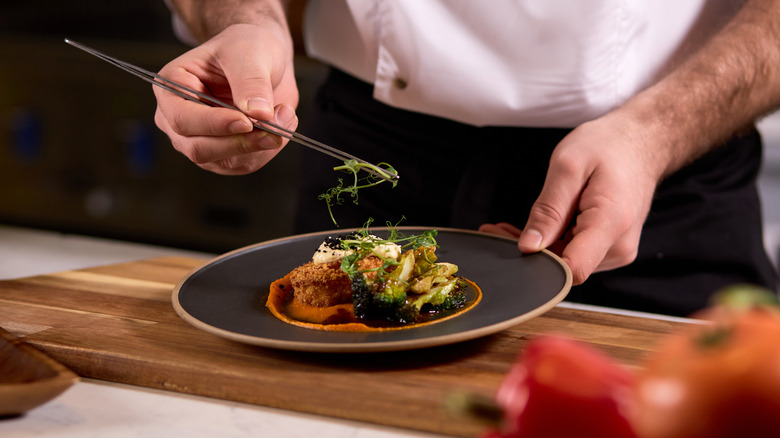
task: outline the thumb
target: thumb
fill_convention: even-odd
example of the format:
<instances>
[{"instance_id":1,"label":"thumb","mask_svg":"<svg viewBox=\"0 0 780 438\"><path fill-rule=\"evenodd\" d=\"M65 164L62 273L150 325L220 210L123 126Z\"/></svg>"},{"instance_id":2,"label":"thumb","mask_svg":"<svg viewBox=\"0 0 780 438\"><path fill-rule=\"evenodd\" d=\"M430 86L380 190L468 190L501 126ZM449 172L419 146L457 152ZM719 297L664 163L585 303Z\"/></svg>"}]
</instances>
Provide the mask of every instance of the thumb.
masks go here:
<instances>
[{"instance_id":1,"label":"thumb","mask_svg":"<svg viewBox=\"0 0 780 438\"><path fill-rule=\"evenodd\" d=\"M274 112L273 91L269 81L261 78L252 78L243 80L238 85L233 87L233 97L238 107L250 117L259 120L273 120L274 116Z\"/></svg>"},{"instance_id":2,"label":"thumb","mask_svg":"<svg viewBox=\"0 0 780 438\"><path fill-rule=\"evenodd\" d=\"M547 178L540 194L530 211L528 220L518 240L518 247L521 252L528 253L537 252L548 247L556 241L567 229L575 212L581 188L578 184L572 182L573 178L563 178L549 173Z\"/></svg>"},{"instance_id":3,"label":"thumb","mask_svg":"<svg viewBox=\"0 0 780 438\"><path fill-rule=\"evenodd\" d=\"M274 117L273 103L264 97L251 97L247 99L247 103L244 112L252 118L259 120L268 120Z\"/></svg>"},{"instance_id":4,"label":"thumb","mask_svg":"<svg viewBox=\"0 0 780 438\"><path fill-rule=\"evenodd\" d=\"M242 62L231 65L231 69L224 70L230 85L234 105L250 117L259 120L274 120L274 97L270 71L259 61L253 63L251 57L247 57Z\"/></svg>"}]
</instances>

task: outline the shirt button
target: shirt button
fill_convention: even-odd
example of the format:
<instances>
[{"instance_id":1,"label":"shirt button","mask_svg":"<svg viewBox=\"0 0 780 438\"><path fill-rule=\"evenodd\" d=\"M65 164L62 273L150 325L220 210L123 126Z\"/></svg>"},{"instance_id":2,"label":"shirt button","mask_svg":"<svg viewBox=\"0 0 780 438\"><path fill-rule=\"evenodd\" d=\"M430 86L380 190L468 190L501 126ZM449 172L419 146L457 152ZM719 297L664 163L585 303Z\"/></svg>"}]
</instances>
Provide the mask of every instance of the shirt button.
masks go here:
<instances>
[{"instance_id":1,"label":"shirt button","mask_svg":"<svg viewBox=\"0 0 780 438\"><path fill-rule=\"evenodd\" d=\"M394 81L394 83L395 87L401 90L405 89L408 85L407 81L401 78L396 78Z\"/></svg>"}]
</instances>

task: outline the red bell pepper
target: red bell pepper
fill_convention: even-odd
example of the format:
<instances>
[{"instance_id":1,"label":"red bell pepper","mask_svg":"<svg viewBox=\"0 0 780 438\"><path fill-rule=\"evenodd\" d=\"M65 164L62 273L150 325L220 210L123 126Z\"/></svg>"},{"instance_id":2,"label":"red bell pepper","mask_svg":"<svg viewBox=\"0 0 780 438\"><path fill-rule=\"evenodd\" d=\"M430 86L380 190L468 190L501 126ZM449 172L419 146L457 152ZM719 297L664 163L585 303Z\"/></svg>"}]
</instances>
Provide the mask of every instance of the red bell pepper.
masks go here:
<instances>
[{"instance_id":1,"label":"red bell pepper","mask_svg":"<svg viewBox=\"0 0 780 438\"><path fill-rule=\"evenodd\" d=\"M492 430L485 436L493 438L530 438L547 437L564 438L568 437L587 438L636 438L627 417L632 405L633 376L625 369L618 365L601 352L567 337L543 336L529 342L521 358L513 367L499 389L496 400L504 413L503 426L498 430Z\"/></svg>"}]
</instances>

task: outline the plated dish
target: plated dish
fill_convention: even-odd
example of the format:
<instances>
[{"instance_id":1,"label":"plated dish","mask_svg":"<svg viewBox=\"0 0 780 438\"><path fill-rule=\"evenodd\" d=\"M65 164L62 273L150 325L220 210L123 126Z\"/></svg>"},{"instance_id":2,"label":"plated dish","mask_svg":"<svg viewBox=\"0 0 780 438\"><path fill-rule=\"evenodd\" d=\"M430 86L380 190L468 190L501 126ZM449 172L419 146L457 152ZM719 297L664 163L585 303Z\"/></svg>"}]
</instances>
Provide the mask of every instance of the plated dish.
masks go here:
<instances>
[{"instance_id":1,"label":"plated dish","mask_svg":"<svg viewBox=\"0 0 780 438\"><path fill-rule=\"evenodd\" d=\"M556 256L546 251L531 255L520 255L515 240L467 230L439 229L437 240L440 247L437 251L440 257L458 265L462 274L479 285L483 294L481 302L463 315L438 323L405 330L374 332L333 332L313 330L288 324L274 317L265 306L271 283L310 258L313 250L329 235L340 234L343 230L308 234L269 241L236 250L216 258L183 278L173 291L172 300L176 312L187 322L204 331L235 341L267 347L300 351L337 352L370 352L415 349L466 341L498 332L543 313L558 304L567 294L571 286L571 274L567 266ZM400 227L401 233L412 234L423 232L422 228Z\"/></svg>"}]
</instances>

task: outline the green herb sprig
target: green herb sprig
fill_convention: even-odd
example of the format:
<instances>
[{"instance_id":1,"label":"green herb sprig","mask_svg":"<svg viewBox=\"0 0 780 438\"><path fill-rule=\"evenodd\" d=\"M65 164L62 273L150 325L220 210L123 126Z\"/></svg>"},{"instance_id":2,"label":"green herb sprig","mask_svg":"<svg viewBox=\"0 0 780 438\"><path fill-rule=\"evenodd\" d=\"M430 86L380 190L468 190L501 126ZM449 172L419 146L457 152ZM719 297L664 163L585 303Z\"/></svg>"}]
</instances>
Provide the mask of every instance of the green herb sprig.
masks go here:
<instances>
[{"instance_id":1,"label":"green herb sprig","mask_svg":"<svg viewBox=\"0 0 780 438\"><path fill-rule=\"evenodd\" d=\"M399 245L403 251L410 248L438 246L436 238L438 232L434 229L424 231L420 234L407 236L399 232L396 224L387 223L388 235L386 239L379 238L371 233L370 228L373 219L369 219L362 228L352 234L353 238L342 239L342 248L350 254L342 259L341 269L351 278L355 274L367 272L359 268L358 263L361 259L370 255L378 256L384 263L374 270L381 280L387 275L390 267L399 264L395 259L387 258L376 252L375 248L380 245L393 243Z\"/></svg>"},{"instance_id":2,"label":"green herb sprig","mask_svg":"<svg viewBox=\"0 0 780 438\"><path fill-rule=\"evenodd\" d=\"M397 172L390 164L383 162L376 165L359 162L355 160L345 160L343 165L334 167L334 170L352 173L353 179L350 185L345 186L343 178L339 178L337 186L327 190L325 193L319 195L317 199L325 200L331 219L336 227L338 224L333 213L333 205L342 205L344 201L341 194L347 194L351 197L354 204L358 205L358 191L362 189L375 186L389 180L378 175L397 175ZM362 170L370 171L365 178L360 178L358 173ZM390 180L393 187L397 185L397 178L391 178Z\"/></svg>"}]
</instances>

